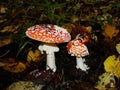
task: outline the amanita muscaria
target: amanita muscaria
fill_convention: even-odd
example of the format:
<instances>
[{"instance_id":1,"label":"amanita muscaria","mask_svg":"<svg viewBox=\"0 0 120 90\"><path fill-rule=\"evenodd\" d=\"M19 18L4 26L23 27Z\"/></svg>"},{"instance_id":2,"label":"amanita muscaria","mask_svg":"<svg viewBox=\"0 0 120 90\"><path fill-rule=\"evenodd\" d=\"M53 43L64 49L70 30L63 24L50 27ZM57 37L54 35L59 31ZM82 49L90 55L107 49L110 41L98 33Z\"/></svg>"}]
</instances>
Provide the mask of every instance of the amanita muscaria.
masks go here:
<instances>
[{"instance_id":1,"label":"amanita muscaria","mask_svg":"<svg viewBox=\"0 0 120 90\"><path fill-rule=\"evenodd\" d=\"M44 24L40 25L35 25L27 29L26 34L29 38L39 41L44 42L44 43L43 45L39 45L38 49L42 52L45 51L46 51L47 57L46 66L46 70L50 69L49 68L53 70L55 73L56 69L55 58L54 52L58 52L59 50L59 49L55 44L55 43L59 44L57 43L62 43L67 42L71 40L71 36L67 30L59 26L50 24Z\"/></svg>"},{"instance_id":2,"label":"amanita muscaria","mask_svg":"<svg viewBox=\"0 0 120 90\"><path fill-rule=\"evenodd\" d=\"M70 56L76 56L76 68L79 69L80 69L86 72L89 68L85 63L85 58L82 57L89 55L89 53L87 47L84 43L85 39L84 41L84 38L81 38L80 34L78 34L75 39L70 41L67 46L68 53L72 55Z\"/></svg>"}]
</instances>

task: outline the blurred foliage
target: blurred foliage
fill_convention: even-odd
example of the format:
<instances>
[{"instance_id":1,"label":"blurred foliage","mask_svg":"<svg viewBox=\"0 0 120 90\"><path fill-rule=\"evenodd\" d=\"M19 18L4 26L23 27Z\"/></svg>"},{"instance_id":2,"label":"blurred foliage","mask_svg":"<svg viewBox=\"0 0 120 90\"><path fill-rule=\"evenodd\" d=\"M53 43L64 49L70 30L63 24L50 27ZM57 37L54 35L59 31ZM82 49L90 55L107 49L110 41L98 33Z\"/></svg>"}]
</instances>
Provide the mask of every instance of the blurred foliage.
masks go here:
<instances>
[{"instance_id":1,"label":"blurred foliage","mask_svg":"<svg viewBox=\"0 0 120 90\"><path fill-rule=\"evenodd\" d=\"M0 8L0 25L1 23L0 30L0 35L12 34L13 38L13 40L12 41L17 44L19 49L17 55L16 53L16 57L25 49L27 45L32 45L32 49L33 48L38 46L39 42L35 41L31 40L26 37L25 32L29 27L34 25L37 24L56 24L65 28L71 33L72 39L79 33L82 31L81 26L89 26L92 28L90 32L92 38L96 39L95 41L99 40L99 38L97 35L98 32L106 38L107 37L113 38L115 36L114 33L118 33L116 29L120 27L119 22L120 1L118 0L76 0L78 1L70 0L27 0L29 1L21 0L10 0L4 1L6 0L1 0L0 3L1 3ZM101 27L106 26L107 23L110 26L106 29ZM109 29L111 30L109 33ZM3 46L4 44L0 45ZM114 28L115 27L117 28L114 29Z\"/></svg>"},{"instance_id":2,"label":"blurred foliage","mask_svg":"<svg viewBox=\"0 0 120 90\"><path fill-rule=\"evenodd\" d=\"M18 52L18 54L20 53L25 46L29 44L34 44L26 37L25 32L27 29L29 27L36 24L46 24L44 23L56 24L62 26L69 25L65 28L67 28L72 25L75 26L70 30L73 34L74 32L74 28L76 28L76 25L80 25L91 26L94 28L91 30L99 30L100 33L101 28L97 28L100 26L100 27L106 24L106 23L111 24L118 28L120 25L117 23L119 22L120 2L119 0L76 0L78 1L70 0L27 0L29 1L23 0L1 0L0 3L1 3L0 8L0 25L1 23L0 30L0 34L7 34L5 33L12 34L13 36L14 42L17 43L20 49Z\"/></svg>"}]
</instances>

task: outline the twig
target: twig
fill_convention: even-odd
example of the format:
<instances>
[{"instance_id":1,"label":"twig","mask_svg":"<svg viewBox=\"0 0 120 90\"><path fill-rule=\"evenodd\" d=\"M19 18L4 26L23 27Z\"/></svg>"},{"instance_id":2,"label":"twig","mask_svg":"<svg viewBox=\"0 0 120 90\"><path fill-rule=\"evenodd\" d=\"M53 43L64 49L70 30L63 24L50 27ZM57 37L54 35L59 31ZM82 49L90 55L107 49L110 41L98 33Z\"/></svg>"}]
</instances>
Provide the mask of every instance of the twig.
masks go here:
<instances>
[{"instance_id":1,"label":"twig","mask_svg":"<svg viewBox=\"0 0 120 90\"><path fill-rule=\"evenodd\" d=\"M0 55L0 58L6 55L11 51L10 50L6 51L3 55Z\"/></svg>"}]
</instances>

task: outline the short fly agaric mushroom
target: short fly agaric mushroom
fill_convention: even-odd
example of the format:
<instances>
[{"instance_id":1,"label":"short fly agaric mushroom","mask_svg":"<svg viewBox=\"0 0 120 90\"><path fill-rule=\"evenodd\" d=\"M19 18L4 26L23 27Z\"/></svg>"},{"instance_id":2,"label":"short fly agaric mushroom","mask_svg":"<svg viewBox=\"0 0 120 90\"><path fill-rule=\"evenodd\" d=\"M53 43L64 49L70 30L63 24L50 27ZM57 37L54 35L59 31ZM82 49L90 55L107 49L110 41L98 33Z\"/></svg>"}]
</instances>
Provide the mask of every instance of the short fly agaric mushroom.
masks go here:
<instances>
[{"instance_id":1,"label":"short fly agaric mushroom","mask_svg":"<svg viewBox=\"0 0 120 90\"><path fill-rule=\"evenodd\" d=\"M47 56L46 67L47 71L49 68L51 69L55 72L56 71L56 67L55 60L54 52L58 52L59 50L59 48L54 44L57 43L62 43L67 42L71 40L71 36L67 30L63 28L56 25L48 24L44 24L40 25L35 25L27 29L26 34L29 38L43 42L45 43L43 45L39 45L38 49L42 52L45 51L46 51Z\"/></svg>"},{"instance_id":2,"label":"short fly agaric mushroom","mask_svg":"<svg viewBox=\"0 0 120 90\"><path fill-rule=\"evenodd\" d=\"M83 41L82 43L83 39L81 38L77 38L80 37L80 34L78 34L75 39L69 42L67 46L68 53L72 55L70 56L76 56L76 68L79 69L80 69L86 72L89 68L84 62L85 62L85 58L83 58L84 56L89 55L88 49L87 48L85 44L84 43Z\"/></svg>"}]
</instances>

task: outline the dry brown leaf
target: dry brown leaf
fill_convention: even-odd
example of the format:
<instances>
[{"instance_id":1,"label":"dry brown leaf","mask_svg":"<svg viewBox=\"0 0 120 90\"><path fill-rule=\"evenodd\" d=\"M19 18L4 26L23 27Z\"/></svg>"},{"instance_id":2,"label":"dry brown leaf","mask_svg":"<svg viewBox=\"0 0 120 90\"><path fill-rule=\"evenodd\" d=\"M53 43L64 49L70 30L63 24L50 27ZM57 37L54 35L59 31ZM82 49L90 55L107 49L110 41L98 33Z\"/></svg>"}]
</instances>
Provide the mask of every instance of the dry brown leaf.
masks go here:
<instances>
[{"instance_id":1,"label":"dry brown leaf","mask_svg":"<svg viewBox=\"0 0 120 90\"><path fill-rule=\"evenodd\" d=\"M2 62L7 64L12 63L16 62L15 61L15 59L13 58L5 58L5 60L4 58Z\"/></svg>"},{"instance_id":2,"label":"dry brown leaf","mask_svg":"<svg viewBox=\"0 0 120 90\"><path fill-rule=\"evenodd\" d=\"M7 71L14 73L18 73L24 71L26 68L26 64L20 61L18 62L14 60L16 59L11 58L7 58L2 61L2 62L4 65L2 68Z\"/></svg>"},{"instance_id":3,"label":"dry brown leaf","mask_svg":"<svg viewBox=\"0 0 120 90\"><path fill-rule=\"evenodd\" d=\"M12 37L10 36L0 36L0 47L2 47L9 44L13 42Z\"/></svg>"},{"instance_id":4,"label":"dry brown leaf","mask_svg":"<svg viewBox=\"0 0 120 90\"><path fill-rule=\"evenodd\" d=\"M75 25L70 23L68 23L61 26L66 29L67 29L67 30L70 34L73 29L74 27L75 29Z\"/></svg>"},{"instance_id":5,"label":"dry brown leaf","mask_svg":"<svg viewBox=\"0 0 120 90\"><path fill-rule=\"evenodd\" d=\"M2 23L8 20L6 19L2 18L4 19L0 19L0 23Z\"/></svg>"},{"instance_id":6,"label":"dry brown leaf","mask_svg":"<svg viewBox=\"0 0 120 90\"><path fill-rule=\"evenodd\" d=\"M35 62L39 62L41 59L40 58L41 52L37 49L34 51L30 50L28 53L27 58L27 60L30 64L31 61Z\"/></svg>"},{"instance_id":7,"label":"dry brown leaf","mask_svg":"<svg viewBox=\"0 0 120 90\"><path fill-rule=\"evenodd\" d=\"M89 34L91 33L92 27L90 26L88 26L76 25L74 29L71 31L71 35L72 39L75 39L78 34L86 36L88 36L88 38L90 38Z\"/></svg>"},{"instance_id":8,"label":"dry brown leaf","mask_svg":"<svg viewBox=\"0 0 120 90\"><path fill-rule=\"evenodd\" d=\"M107 24L106 24L101 28L103 28L103 32L102 33L105 37L106 38L112 39L112 37L116 36L119 32L120 31L115 28L117 27Z\"/></svg>"},{"instance_id":9,"label":"dry brown leaf","mask_svg":"<svg viewBox=\"0 0 120 90\"><path fill-rule=\"evenodd\" d=\"M5 64L7 65L3 66L3 69L13 73L18 73L24 71L26 69L26 65L22 62L13 62L15 63Z\"/></svg>"},{"instance_id":10,"label":"dry brown leaf","mask_svg":"<svg viewBox=\"0 0 120 90\"><path fill-rule=\"evenodd\" d=\"M89 26L75 25L70 23L66 24L65 23L62 27L68 30L68 31L71 35L71 36L73 40L78 34L91 33L92 28L93 27Z\"/></svg>"},{"instance_id":11,"label":"dry brown leaf","mask_svg":"<svg viewBox=\"0 0 120 90\"><path fill-rule=\"evenodd\" d=\"M2 62L0 62L0 67L2 67L6 65Z\"/></svg>"},{"instance_id":12,"label":"dry brown leaf","mask_svg":"<svg viewBox=\"0 0 120 90\"><path fill-rule=\"evenodd\" d=\"M79 21L79 17L75 15L74 14L71 18L71 22L74 23Z\"/></svg>"},{"instance_id":13,"label":"dry brown leaf","mask_svg":"<svg viewBox=\"0 0 120 90\"><path fill-rule=\"evenodd\" d=\"M6 11L8 8L2 5L0 7L0 12L1 14L6 13Z\"/></svg>"},{"instance_id":14,"label":"dry brown leaf","mask_svg":"<svg viewBox=\"0 0 120 90\"><path fill-rule=\"evenodd\" d=\"M17 26L13 25L9 25L11 26L6 26L1 30L0 31L2 33L8 32L7 33L9 32L10 33L17 33L17 29L18 29L20 25L15 25Z\"/></svg>"}]
</instances>

